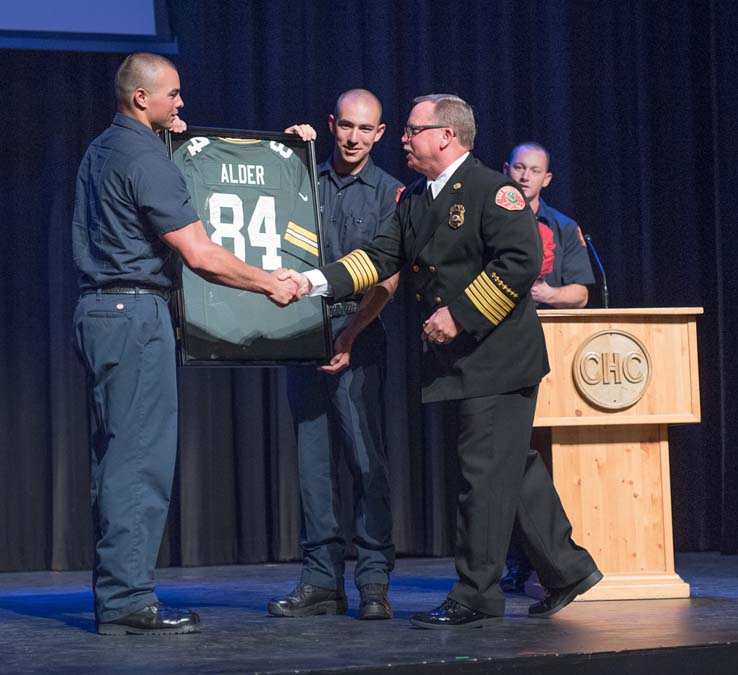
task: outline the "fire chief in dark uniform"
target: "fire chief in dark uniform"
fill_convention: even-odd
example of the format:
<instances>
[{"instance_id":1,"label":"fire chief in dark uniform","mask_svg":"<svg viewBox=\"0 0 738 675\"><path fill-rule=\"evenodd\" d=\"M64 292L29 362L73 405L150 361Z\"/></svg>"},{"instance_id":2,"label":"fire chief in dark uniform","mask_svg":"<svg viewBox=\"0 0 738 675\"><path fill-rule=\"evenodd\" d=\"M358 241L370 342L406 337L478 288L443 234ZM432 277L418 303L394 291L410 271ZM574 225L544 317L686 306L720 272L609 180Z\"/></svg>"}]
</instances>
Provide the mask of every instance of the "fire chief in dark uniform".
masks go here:
<instances>
[{"instance_id":1,"label":"fire chief in dark uniform","mask_svg":"<svg viewBox=\"0 0 738 675\"><path fill-rule=\"evenodd\" d=\"M368 246L356 250L319 271L308 273L313 293L332 292L337 299L364 290L396 272L408 260L418 300L427 318L422 327L426 359L423 401L456 400L459 424L458 455L464 482L458 505L458 524L455 563L459 579L439 608L413 616L412 623L423 628L466 628L495 623L504 612L504 596L499 585L514 519L519 518L527 551L549 593L529 609L530 616L550 616L602 579L591 556L571 541L571 527L541 458L528 453L538 385L548 368L544 337L529 292L541 269L541 244L534 216L518 186L508 178L488 168L471 155L476 129L472 108L455 95L430 95L415 99L402 139L409 167L426 176L407 188L393 219Z\"/></svg>"}]
</instances>

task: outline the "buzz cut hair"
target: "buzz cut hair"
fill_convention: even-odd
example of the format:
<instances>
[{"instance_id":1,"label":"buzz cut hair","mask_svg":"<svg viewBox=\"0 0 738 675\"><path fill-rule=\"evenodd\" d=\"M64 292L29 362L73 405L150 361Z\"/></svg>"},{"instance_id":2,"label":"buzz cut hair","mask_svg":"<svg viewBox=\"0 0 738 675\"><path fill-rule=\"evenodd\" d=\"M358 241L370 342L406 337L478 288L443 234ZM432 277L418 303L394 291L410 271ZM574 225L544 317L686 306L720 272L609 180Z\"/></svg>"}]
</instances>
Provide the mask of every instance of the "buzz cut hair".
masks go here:
<instances>
[{"instance_id":1,"label":"buzz cut hair","mask_svg":"<svg viewBox=\"0 0 738 675\"><path fill-rule=\"evenodd\" d=\"M378 125L382 123L382 107L381 103L376 95L368 89L360 88L352 88L340 94L336 102L334 110L334 117L339 120L340 114L340 109L343 102L348 98L367 99L377 106L379 113Z\"/></svg>"},{"instance_id":2,"label":"buzz cut hair","mask_svg":"<svg viewBox=\"0 0 738 675\"><path fill-rule=\"evenodd\" d=\"M168 59L160 55L142 52L128 55L118 69L115 78L116 97L119 104L127 105L136 89L141 88L151 90L157 77L162 69L169 67L176 69L173 63Z\"/></svg>"},{"instance_id":3,"label":"buzz cut hair","mask_svg":"<svg viewBox=\"0 0 738 675\"><path fill-rule=\"evenodd\" d=\"M469 150L473 150L476 133L476 125L473 111L471 106L458 96L451 94L430 94L415 98L412 103L416 105L425 102L432 102L434 106L434 123L446 125L452 128L460 143L463 147Z\"/></svg>"},{"instance_id":4,"label":"buzz cut hair","mask_svg":"<svg viewBox=\"0 0 738 675\"><path fill-rule=\"evenodd\" d=\"M551 172L551 157L550 153L546 147L537 141L527 141L518 144L511 150L508 161L508 165L512 166L514 158L517 152L522 149L525 148L542 152L545 154L547 163L547 172Z\"/></svg>"}]
</instances>

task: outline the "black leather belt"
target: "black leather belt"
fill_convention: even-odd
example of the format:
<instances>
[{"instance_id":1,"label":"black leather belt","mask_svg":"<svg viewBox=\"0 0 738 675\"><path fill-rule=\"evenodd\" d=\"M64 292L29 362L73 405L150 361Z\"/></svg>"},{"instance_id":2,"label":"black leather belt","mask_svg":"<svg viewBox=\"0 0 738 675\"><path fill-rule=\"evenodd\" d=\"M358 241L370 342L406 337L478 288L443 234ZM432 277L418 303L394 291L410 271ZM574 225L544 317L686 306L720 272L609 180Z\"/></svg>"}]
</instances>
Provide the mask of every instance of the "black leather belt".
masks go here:
<instances>
[{"instance_id":1,"label":"black leather belt","mask_svg":"<svg viewBox=\"0 0 738 675\"><path fill-rule=\"evenodd\" d=\"M97 290L103 294L124 294L128 295L147 294L155 295L167 301L169 300L169 291L156 286L133 284L116 284L98 288Z\"/></svg>"},{"instance_id":2,"label":"black leather belt","mask_svg":"<svg viewBox=\"0 0 738 675\"><path fill-rule=\"evenodd\" d=\"M349 315L357 312L359 304L358 302L351 301L347 302L342 302L331 304L328 308L330 317L333 318Z\"/></svg>"}]
</instances>

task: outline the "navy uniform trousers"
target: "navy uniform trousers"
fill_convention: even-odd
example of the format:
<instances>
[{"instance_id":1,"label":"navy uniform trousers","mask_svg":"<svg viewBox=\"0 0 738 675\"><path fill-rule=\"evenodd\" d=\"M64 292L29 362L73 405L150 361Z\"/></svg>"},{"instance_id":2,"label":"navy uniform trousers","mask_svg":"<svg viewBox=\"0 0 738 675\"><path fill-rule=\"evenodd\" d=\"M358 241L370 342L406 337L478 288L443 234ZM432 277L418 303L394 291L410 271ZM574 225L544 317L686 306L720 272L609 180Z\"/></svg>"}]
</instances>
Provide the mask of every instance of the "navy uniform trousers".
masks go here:
<instances>
[{"instance_id":1,"label":"navy uniform trousers","mask_svg":"<svg viewBox=\"0 0 738 675\"><path fill-rule=\"evenodd\" d=\"M323 374L313 367L291 369L288 391L298 442L299 478L301 493L303 525L301 540L303 559L301 583L334 589L343 587L344 565L346 542L341 528L338 468L342 453L353 478L353 541L357 550L357 561L354 574L357 588L369 583L389 584L389 574L394 566L394 547L391 541L392 526L387 455L383 432L383 386L385 371L386 337L381 323L377 320L365 329L354 342L349 367L338 375Z\"/></svg>"},{"instance_id":2,"label":"navy uniform trousers","mask_svg":"<svg viewBox=\"0 0 738 675\"><path fill-rule=\"evenodd\" d=\"M167 303L160 297L150 294L103 294L93 291L81 296L74 315L74 327L76 347L86 367L95 426L92 439L91 488L96 539L96 556L93 578L96 617L99 622L112 621L158 601L154 589L154 573L169 504L177 446L177 394L174 337Z\"/></svg>"},{"instance_id":3,"label":"navy uniform trousers","mask_svg":"<svg viewBox=\"0 0 738 675\"><path fill-rule=\"evenodd\" d=\"M597 568L589 553L571 540L571 527L544 463L538 453L529 450L531 429L535 411L537 386L523 390L460 400L456 403L459 426L458 455L464 483L459 498L455 562L459 580L448 595L463 605L491 615L504 614L505 597L498 583L502 573L514 520L519 523L523 544L545 588L557 588L567 586L585 577Z\"/></svg>"}]
</instances>

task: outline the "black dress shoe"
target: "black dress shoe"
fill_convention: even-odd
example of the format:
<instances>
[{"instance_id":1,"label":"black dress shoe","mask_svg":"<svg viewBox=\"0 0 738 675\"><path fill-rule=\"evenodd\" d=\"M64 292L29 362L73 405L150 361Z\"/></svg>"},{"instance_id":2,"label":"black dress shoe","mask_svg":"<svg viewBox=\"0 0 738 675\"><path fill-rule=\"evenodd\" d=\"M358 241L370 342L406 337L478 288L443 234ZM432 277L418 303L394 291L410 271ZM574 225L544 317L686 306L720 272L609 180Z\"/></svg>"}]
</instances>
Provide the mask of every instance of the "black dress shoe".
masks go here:
<instances>
[{"instance_id":1,"label":"black dress shoe","mask_svg":"<svg viewBox=\"0 0 738 675\"><path fill-rule=\"evenodd\" d=\"M307 584L300 584L289 594L285 597L272 599L268 605L268 613L275 616L298 617L327 614L345 614L347 609L347 600L343 588L335 589L329 589Z\"/></svg>"},{"instance_id":2,"label":"black dress shoe","mask_svg":"<svg viewBox=\"0 0 738 675\"><path fill-rule=\"evenodd\" d=\"M584 593L597 584L603 577L602 573L597 569L579 581L566 587L558 589L547 589L544 599L530 606L528 612L529 616L539 618L547 618L558 612L572 602L576 596Z\"/></svg>"},{"instance_id":3,"label":"black dress shoe","mask_svg":"<svg viewBox=\"0 0 738 675\"><path fill-rule=\"evenodd\" d=\"M373 584L366 584L359 589L361 598L359 610L358 618L363 620L380 619L391 619L393 615L391 607L387 597L388 585L375 583Z\"/></svg>"},{"instance_id":4,"label":"black dress shoe","mask_svg":"<svg viewBox=\"0 0 738 675\"><path fill-rule=\"evenodd\" d=\"M533 570L521 565L512 565L508 563L508 571L500 581L500 585L503 591L507 593L525 593L525 584L531 575Z\"/></svg>"},{"instance_id":5,"label":"black dress shoe","mask_svg":"<svg viewBox=\"0 0 738 675\"><path fill-rule=\"evenodd\" d=\"M97 627L98 633L104 635L147 635L162 636L189 633L198 631L200 620L198 614L190 610L165 607L160 603L156 603L119 619L109 622L99 623Z\"/></svg>"},{"instance_id":6,"label":"black dress shoe","mask_svg":"<svg viewBox=\"0 0 738 675\"><path fill-rule=\"evenodd\" d=\"M501 624L503 617L489 615L464 606L448 597L440 606L429 612L415 614L411 619L411 624L419 628L434 629L468 629Z\"/></svg>"}]
</instances>

